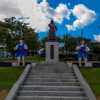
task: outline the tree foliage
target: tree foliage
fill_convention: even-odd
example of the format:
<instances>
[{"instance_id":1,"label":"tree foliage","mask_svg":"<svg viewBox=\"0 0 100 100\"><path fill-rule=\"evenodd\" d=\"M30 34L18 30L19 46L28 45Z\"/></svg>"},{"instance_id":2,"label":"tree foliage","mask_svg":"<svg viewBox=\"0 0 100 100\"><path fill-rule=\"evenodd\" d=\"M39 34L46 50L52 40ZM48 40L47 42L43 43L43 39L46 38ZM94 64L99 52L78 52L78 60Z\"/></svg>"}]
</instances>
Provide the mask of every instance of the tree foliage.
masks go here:
<instances>
[{"instance_id":1,"label":"tree foliage","mask_svg":"<svg viewBox=\"0 0 100 100\"><path fill-rule=\"evenodd\" d=\"M32 52L32 50L36 50L39 46L38 37L37 35L32 28L28 27L27 24L18 20L14 17L10 17L12 18L7 18L6 17L5 22L0 22L0 42L2 45L4 41L5 42L7 46L7 48L9 51L13 51L13 50L15 46L17 42L18 44L19 39L21 38L25 39L25 41L28 45L29 48Z\"/></svg>"}]
</instances>

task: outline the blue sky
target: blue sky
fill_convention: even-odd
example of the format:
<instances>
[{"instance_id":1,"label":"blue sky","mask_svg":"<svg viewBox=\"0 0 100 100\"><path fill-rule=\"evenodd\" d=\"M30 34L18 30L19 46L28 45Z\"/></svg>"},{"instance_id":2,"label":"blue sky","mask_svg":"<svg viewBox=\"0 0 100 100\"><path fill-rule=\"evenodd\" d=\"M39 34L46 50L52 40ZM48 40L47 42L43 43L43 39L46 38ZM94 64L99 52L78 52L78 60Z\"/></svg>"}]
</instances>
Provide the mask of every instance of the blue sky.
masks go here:
<instances>
[{"instance_id":1,"label":"blue sky","mask_svg":"<svg viewBox=\"0 0 100 100\"><path fill-rule=\"evenodd\" d=\"M99 13L100 15L100 7L99 3L100 5L100 0L48 0L49 3L51 7L55 8L61 3L63 3L67 5L70 3L70 5L68 6L71 10L75 5L79 4L83 4L85 5L90 9L94 10L96 13L97 14L96 19L92 24L90 24L83 28L84 32L83 37L85 38L94 39L93 34L95 34L99 35L100 33L100 26L99 28L100 24L100 18ZM64 20L62 24L57 24L56 22L57 28L58 29L56 33L56 34L61 37L66 34L70 34L72 36L77 37L81 36L81 29L78 29L74 31L68 31L66 27L65 28L65 23L69 23L73 21L74 20L73 16L70 21L66 20ZM43 33L41 33L43 32L39 33L40 38L42 38L46 36L47 36L47 32Z\"/></svg>"},{"instance_id":2,"label":"blue sky","mask_svg":"<svg viewBox=\"0 0 100 100\"><path fill-rule=\"evenodd\" d=\"M18 18L20 17L29 18L29 21L28 18L25 22L29 23L32 28L39 34L40 38L46 37L48 33L48 24L49 24L51 19L53 19L54 20L58 30L57 30L56 34L61 37L62 37L66 34L70 34L72 36L77 37L81 36L81 28L83 28L84 32L83 37L88 38L93 40L94 38L93 34L98 34L94 36L96 41L100 42L100 19L99 21L100 17L100 0L1 0L0 3L0 20L4 20L4 18L9 18L14 16ZM72 30L74 31L69 31ZM69 21L68 19L69 17Z\"/></svg>"}]
</instances>

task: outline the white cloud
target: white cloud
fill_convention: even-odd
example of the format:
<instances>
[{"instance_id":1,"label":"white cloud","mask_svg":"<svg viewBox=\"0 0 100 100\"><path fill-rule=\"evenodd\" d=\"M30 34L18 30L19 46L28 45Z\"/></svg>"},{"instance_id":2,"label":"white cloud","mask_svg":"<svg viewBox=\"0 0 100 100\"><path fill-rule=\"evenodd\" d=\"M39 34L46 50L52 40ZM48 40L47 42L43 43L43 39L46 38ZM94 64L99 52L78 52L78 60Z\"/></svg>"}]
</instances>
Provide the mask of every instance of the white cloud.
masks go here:
<instances>
[{"instance_id":1,"label":"white cloud","mask_svg":"<svg viewBox=\"0 0 100 100\"><path fill-rule=\"evenodd\" d=\"M48 30L49 29L48 24L49 24L51 19L55 19L53 20L58 23L63 23L61 22L65 19L63 18L67 18L68 20L70 13L70 12L66 5L62 4L58 4L60 5L55 9L54 9L48 5L50 4L45 0L41 1L43 2L38 3L37 1L28 0L24 1L26 0L18 0L19 2L19 3L20 7L23 12L24 16L29 16L30 18L30 25L36 30L34 31L40 32L44 32ZM23 6L21 5L20 4L23 4Z\"/></svg>"},{"instance_id":2,"label":"white cloud","mask_svg":"<svg viewBox=\"0 0 100 100\"><path fill-rule=\"evenodd\" d=\"M70 32L72 30L73 31L77 29L83 28L88 25L92 23L94 20L95 22L96 16L96 15L95 11L92 10L88 8L84 5L83 4L79 4L77 5L73 8L72 13L77 19L74 21L72 25L66 25L66 26Z\"/></svg>"},{"instance_id":3,"label":"white cloud","mask_svg":"<svg viewBox=\"0 0 100 100\"><path fill-rule=\"evenodd\" d=\"M21 10L23 14L23 16L29 17L30 18L29 22L32 28L33 27L34 28L36 32L44 32L48 30L48 25L50 22L50 15L49 10L50 8L48 2L45 1L47 0L43 0L41 3L37 3L37 1L27 0L18 0L19 6L19 7ZM23 3L23 7L22 5Z\"/></svg>"},{"instance_id":4,"label":"white cloud","mask_svg":"<svg viewBox=\"0 0 100 100\"><path fill-rule=\"evenodd\" d=\"M64 19L70 19L71 10L67 7L68 6L64 4L60 4L55 8L57 9L52 8L47 1L48 0L41 0L40 4L39 2L38 4L38 0L0 0L0 20L3 20L3 18L15 16L17 17L19 16L28 17L30 18L26 21L29 22L31 27L35 29L36 32L44 32L48 30L49 29L48 24L49 24L51 19L54 19L54 21L61 24L62 23ZM95 20L96 13L93 11L89 9L85 6L81 4L77 5L76 5L72 11L73 15L77 17L77 20L74 21L73 25L66 25L69 30L76 30L77 28L81 28L89 24Z\"/></svg>"},{"instance_id":5,"label":"white cloud","mask_svg":"<svg viewBox=\"0 0 100 100\"><path fill-rule=\"evenodd\" d=\"M7 16L3 14L0 15L0 20L3 21L5 20L3 19L7 17Z\"/></svg>"},{"instance_id":6,"label":"white cloud","mask_svg":"<svg viewBox=\"0 0 100 100\"><path fill-rule=\"evenodd\" d=\"M94 35L94 39L98 42L100 42L100 35Z\"/></svg>"},{"instance_id":7,"label":"white cloud","mask_svg":"<svg viewBox=\"0 0 100 100\"><path fill-rule=\"evenodd\" d=\"M59 4L59 5L55 10L54 21L60 23L62 23L64 19L64 18L69 19L70 15L71 14L69 9L68 8L65 4Z\"/></svg>"},{"instance_id":8,"label":"white cloud","mask_svg":"<svg viewBox=\"0 0 100 100\"><path fill-rule=\"evenodd\" d=\"M17 3L16 0L0 0L0 20L2 20L7 17L17 16L21 15L21 13L16 3Z\"/></svg>"},{"instance_id":9,"label":"white cloud","mask_svg":"<svg viewBox=\"0 0 100 100\"><path fill-rule=\"evenodd\" d=\"M31 26L36 30L34 31L40 31L44 32L42 31L47 31L48 27L49 22L50 24L50 19L51 15L49 11L49 8L51 11L51 7L50 9L48 2L45 1L47 0L43 0L40 4L36 2L38 2L38 0L0 0L0 20L4 21L2 20L5 18L7 18L15 16L17 17L21 17L21 16L25 17L29 17L31 19L26 22L29 22Z\"/></svg>"},{"instance_id":10,"label":"white cloud","mask_svg":"<svg viewBox=\"0 0 100 100\"><path fill-rule=\"evenodd\" d=\"M48 30L48 24L49 24L51 19L55 19L53 20L58 23L63 23L61 22L65 19L63 18L67 18L68 20L70 13L70 12L67 6L63 4L59 4L57 8L55 9L49 6L49 2L48 4L47 0L41 0L40 4L39 2L38 4L38 0L2 0L4 1L0 0L0 19L2 20L3 18L15 16L20 16L27 17L31 18L26 22L29 22L31 27L32 27L36 30L34 31L40 32L44 32Z\"/></svg>"},{"instance_id":11,"label":"white cloud","mask_svg":"<svg viewBox=\"0 0 100 100\"><path fill-rule=\"evenodd\" d=\"M71 30L75 31L75 27L74 29L73 25L66 25L66 26L69 31L73 31Z\"/></svg>"}]
</instances>

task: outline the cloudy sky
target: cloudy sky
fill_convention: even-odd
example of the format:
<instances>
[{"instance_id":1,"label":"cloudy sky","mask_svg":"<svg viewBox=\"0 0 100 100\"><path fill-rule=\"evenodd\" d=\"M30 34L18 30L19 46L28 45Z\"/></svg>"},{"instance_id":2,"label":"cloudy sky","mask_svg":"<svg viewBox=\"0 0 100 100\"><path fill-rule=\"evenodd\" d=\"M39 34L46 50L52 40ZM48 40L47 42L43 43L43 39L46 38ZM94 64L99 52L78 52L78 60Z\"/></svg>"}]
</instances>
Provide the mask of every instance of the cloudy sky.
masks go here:
<instances>
[{"instance_id":1,"label":"cloudy sky","mask_svg":"<svg viewBox=\"0 0 100 100\"><path fill-rule=\"evenodd\" d=\"M48 24L49 24L51 19L53 19L55 22L58 28L57 35L62 36L65 34L69 34L73 36L81 36L81 33L80 35L82 28L84 31L84 32L83 36L86 38L95 39L98 41L100 41L100 21L99 19L100 15L100 10L99 5L100 1L98 0L0 0L0 20L2 20L5 18L14 16L19 17L23 16L24 17L29 17L29 19L27 19L27 22L31 24L29 25L36 30L35 31L39 34L41 38L46 36L49 28L48 29Z\"/></svg>"}]
</instances>

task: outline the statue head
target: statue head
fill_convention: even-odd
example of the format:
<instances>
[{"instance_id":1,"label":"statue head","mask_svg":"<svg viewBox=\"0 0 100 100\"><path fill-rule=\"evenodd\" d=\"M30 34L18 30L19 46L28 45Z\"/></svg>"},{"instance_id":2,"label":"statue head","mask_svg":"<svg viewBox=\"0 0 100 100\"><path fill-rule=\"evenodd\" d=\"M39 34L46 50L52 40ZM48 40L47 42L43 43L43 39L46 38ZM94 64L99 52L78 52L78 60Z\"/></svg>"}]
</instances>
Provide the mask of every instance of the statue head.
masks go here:
<instances>
[{"instance_id":1,"label":"statue head","mask_svg":"<svg viewBox=\"0 0 100 100\"><path fill-rule=\"evenodd\" d=\"M51 21L52 24L54 24L53 18Z\"/></svg>"},{"instance_id":2,"label":"statue head","mask_svg":"<svg viewBox=\"0 0 100 100\"><path fill-rule=\"evenodd\" d=\"M81 40L80 42L83 46L85 44L85 40Z\"/></svg>"}]
</instances>

